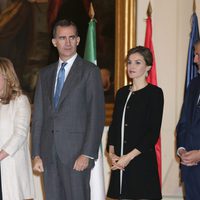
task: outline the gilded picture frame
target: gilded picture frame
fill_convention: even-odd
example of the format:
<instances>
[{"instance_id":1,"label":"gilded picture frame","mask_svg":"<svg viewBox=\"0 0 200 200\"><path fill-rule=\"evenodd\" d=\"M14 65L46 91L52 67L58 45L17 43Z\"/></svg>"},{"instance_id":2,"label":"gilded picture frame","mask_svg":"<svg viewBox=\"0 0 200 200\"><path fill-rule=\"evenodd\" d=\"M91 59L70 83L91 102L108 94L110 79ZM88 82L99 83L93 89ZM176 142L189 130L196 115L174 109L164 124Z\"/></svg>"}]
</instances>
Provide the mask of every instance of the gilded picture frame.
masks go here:
<instances>
[{"instance_id":1,"label":"gilded picture frame","mask_svg":"<svg viewBox=\"0 0 200 200\"><path fill-rule=\"evenodd\" d=\"M114 82L115 94L118 89L126 84L127 84L126 72L125 63L125 58L128 50L133 47L136 46L136 16L137 4L137 0L116 0L115 3L115 77ZM114 107L113 103L108 103L110 104L105 104L106 116L106 120L105 124L108 126L110 125L112 118L113 107Z\"/></svg>"}]
</instances>

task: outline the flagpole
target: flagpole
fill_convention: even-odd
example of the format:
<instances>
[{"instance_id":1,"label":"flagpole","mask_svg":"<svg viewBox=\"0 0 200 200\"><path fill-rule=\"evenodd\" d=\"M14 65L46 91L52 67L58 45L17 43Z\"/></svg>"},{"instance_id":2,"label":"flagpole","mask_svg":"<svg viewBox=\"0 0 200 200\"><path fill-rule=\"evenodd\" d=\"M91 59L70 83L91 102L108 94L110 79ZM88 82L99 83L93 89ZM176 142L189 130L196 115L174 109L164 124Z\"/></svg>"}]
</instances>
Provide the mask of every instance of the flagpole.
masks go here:
<instances>
[{"instance_id":1,"label":"flagpole","mask_svg":"<svg viewBox=\"0 0 200 200\"><path fill-rule=\"evenodd\" d=\"M150 1L148 7L147 12L147 16L150 17L151 17L152 13L152 8L151 3Z\"/></svg>"},{"instance_id":2,"label":"flagpole","mask_svg":"<svg viewBox=\"0 0 200 200\"><path fill-rule=\"evenodd\" d=\"M153 84L153 85L157 85L157 79L156 66L154 50L153 46L152 35L152 19L151 21L152 9L151 3L150 1L147 10L146 28L145 43L145 47L149 48L153 56L153 62L152 67L147 78L147 82ZM157 161L158 167L158 171L160 180L160 184L162 187L162 173L161 150L161 136L160 136L155 146Z\"/></svg>"},{"instance_id":3,"label":"flagpole","mask_svg":"<svg viewBox=\"0 0 200 200\"><path fill-rule=\"evenodd\" d=\"M90 4L89 12L89 16L91 20L93 20L95 15L95 14L92 2Z\"/></svg>"},{"instance_id":4,"label":"flagpole","mask_svg":"<svg viewBox=\"0 0 200 200\"><path fill-rule=\"evenodd\" d=\"M196 12L196 2L197 1L193 0L193 12Z\"/></svg>"},{"instance_id":5,"label":"flagpole","mask_svg":"<svg viewBox=\"0 0 200 200\"><path fill-rule=\"evenodd\" d=\"M186 90L190 82L193 78L197 76L197 71L196 66L193 61L194 57L194 48L193 48L196 41L200 38L199 35L198 18L198 17L195 11L196 11L196 4L195 0L193 2L193 13L191 19L191 30L189 42L188 53L187 63L186 70L185 88L185 92L186 94Z\"/></svg>"},{"instance_id":6,"label":"flagpole","mask_svg":"<svg viewBox=\"0 0 200 200\"><path fill-rule=\"evenodd\" d=\"M103 154L101 144L100 146L98 155L98 159L96 160L95 161L95 165L91 172L90 184L91 190L91 200L105 200L105 188L104 179L103 160ZM95 15L94 9L91 1L89 11L90 21L88 27L87 37L86 40L84 56L84 59L93 63L97 65L96 48L96 21L94 17Z\"/></svg>"}]
</instances>

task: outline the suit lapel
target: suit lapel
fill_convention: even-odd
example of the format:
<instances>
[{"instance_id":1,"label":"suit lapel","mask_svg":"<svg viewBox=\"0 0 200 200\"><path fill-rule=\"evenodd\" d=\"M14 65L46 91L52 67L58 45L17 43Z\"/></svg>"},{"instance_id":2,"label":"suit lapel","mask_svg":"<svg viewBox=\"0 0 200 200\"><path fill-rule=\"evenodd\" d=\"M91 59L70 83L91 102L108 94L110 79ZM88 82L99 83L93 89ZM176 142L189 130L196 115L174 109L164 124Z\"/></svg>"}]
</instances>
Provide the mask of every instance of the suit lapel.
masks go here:
<instances>
[{"instance_id":1,"label":"suit lapel","mask_svg":"<svg viewBox=\"0 0 200 200\"><path fill-rule=\"evenodd\" d=\"M74 89L74 87L77 83L78 79L79 76L78 75L80 70L81 60L81 59L78 55L74 62L66 79L63 87L62 90L59 101L58 106L58 108L63 101L70 93L70 91Z\"/></svg>"},{"instance_id":2,"label":"suit lapel","mask_svg":"<svg viewBox=\"0 0 200 200\"><path fill-rule=\"evenodd\" d=\"M58 61L56 64L55 62L52 66L52 69L49 74L48 76L49 78L50 79L46 80L47 86L46 88L47 90L48 95L52 108L53 106L54 90L55 85L56 75L58 65Z\"/></svg>"},{"instance_id":3,"label":"suit lapel","mask_svg":"<svg viewBox=\"0 0 200 200\"><path fill-rule=\"evenodd\" d=\"M194 93L190 95L193 95L192 103L191 107L192 105L192 121L196 120L197 118L198 120L197 114L197 110L199 110L199 106L198 108L197 104L199 96L199 94L200 90L196 90L192 92ZM195 87L199 87L197 84Z\"/></svg>"}]
</instances>

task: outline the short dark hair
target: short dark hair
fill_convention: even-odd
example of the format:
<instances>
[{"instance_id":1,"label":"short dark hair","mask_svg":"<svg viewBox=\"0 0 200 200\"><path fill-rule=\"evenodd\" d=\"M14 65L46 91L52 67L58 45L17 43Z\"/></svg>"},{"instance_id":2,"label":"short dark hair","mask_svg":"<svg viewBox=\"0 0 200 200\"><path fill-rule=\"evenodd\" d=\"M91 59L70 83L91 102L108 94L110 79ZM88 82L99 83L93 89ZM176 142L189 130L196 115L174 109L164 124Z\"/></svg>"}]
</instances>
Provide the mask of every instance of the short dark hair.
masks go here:
<instances>
[{"instance_id":1,"label":"short dark hair","mask_svg":"<svg viewBox=\"0 0 200 200\"><path fill-rule=\"evenodd\" d=\"M152 66L153 62L153 57L151 52L150 49L143 46L137 46L135 47L130 49L128 52L126 60L129 60L127 59L131 56L130 55L137 53L141 55L144 59L147 66Z\"/></svg>"},{"instance_id":2,"label":"short dark hair","mask_svg":"<svg viewBox=\"0 0 200 200\"><path fill-rule=\"evenodd\" d=\"M57 37L56 36L56 34L57 28L58 26L65 27L73 26L76 30L76 36L78 36L78 29L75 23L69 20L63 19L64 20L60 20L56 22L53 28L53 38Z\"/></svg>"}]
</instances>

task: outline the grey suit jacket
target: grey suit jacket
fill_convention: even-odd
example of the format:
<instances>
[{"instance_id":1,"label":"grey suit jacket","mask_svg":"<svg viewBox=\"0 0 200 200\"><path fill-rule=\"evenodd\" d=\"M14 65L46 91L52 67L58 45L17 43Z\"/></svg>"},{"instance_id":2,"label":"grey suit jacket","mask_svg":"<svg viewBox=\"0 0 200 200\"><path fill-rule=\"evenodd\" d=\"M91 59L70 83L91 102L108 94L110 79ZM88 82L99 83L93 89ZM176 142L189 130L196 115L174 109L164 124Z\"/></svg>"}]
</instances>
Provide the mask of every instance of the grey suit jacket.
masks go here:
<instances>
[{"instance_id":1,"label":"grey suit jacket","mask_svg":"<svg viewBox=\"0 0 200 200\"><path fill-rule=\"evenodd\" d=\"M98 156L98 152L104 125L104 100L102 84L100 74L98 67L93 64L82 59L78 55L74 62L66 80L65 81L58 104L57 110L54 109L53 102L54 88L58 63L52 64L41 70L39 76L34 101L34 108L32 124L32 157L39 155L46 164L51 161L55 148L59 157L64 164L72 166L79 155L84 154L92 157L96 159Z\"/></svg>"}]
</instances>

